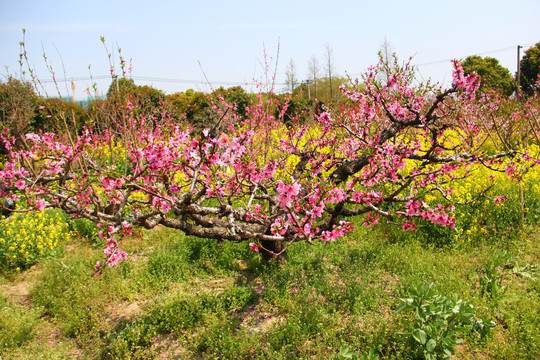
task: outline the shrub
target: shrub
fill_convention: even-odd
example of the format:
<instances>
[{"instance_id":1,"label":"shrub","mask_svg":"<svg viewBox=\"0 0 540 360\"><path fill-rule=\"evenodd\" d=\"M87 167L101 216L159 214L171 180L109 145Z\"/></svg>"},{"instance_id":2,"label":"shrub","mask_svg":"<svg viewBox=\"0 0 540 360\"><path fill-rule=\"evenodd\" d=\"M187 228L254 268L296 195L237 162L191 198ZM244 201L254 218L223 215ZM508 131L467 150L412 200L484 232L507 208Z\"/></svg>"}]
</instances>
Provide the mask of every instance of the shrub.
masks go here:
<instances>
[{"instance_id":1,"label":"shrub","mask_svg":"<svg viewBox=\"0 0 540 360\"><path fill-rule=\"evenodd\" d=\"M74 135L89 121L85 110L80 106L71 102L66 102L56 98L52 98L50 99L40 100L38 103L38 110L34 117L32 129L34 131L42 130L47 132L64 133L68 132Z\"/></svg>"}]
</instances>

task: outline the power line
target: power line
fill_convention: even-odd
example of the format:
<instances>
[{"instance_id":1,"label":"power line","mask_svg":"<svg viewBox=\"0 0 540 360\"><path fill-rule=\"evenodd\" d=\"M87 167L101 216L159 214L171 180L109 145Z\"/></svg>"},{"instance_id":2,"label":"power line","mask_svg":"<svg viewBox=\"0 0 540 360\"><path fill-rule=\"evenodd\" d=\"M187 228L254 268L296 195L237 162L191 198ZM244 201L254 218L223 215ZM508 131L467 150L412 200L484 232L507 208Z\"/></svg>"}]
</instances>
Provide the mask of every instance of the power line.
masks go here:
<instances>
[{"instance_id":1,"label":"power line","mask_svg":"<svg viewBox=\"0 0 540 360\"><path fill-rule=\"evenodd\" d=\"M131 76L130 78L134 80L153 82L175 83L182 84L208 84L208 81L204 80L184 79L168 78L144 76ZM456 58L461 59L471 56L478 55L482 55L506 51L516 48L517 45L503 48L491 50L465 56L438 60L417 64L415 65L418 67L437 64L440 63L447 63ZM71 81L77 82L80 81L90 81L97 80L112 79L111 75L101 75L97 76L91 76L56 79L57 83ZM259 85L260 83L253 81L212 81L211 85L217 85L250 86ZM43 79L41 83L51 83L55 82L55 79ZM364 73L350 73L347 75L353 77L362 75ZM532 46L535 44L524 44L521 46L526 47ZM277 83L276 86L284 86L286 83Z\"/></svg>"},{"instance_id":2,"label":"power line","mask_svg":"<svg viewBox=\"0 0 540 360\"><path fill-rule=\"evenodd\" d=\"M209 83L205 80L181 79L170 78L166 78L143 76L131 76L130 79L142 81L164 82L171 83L194 84L206 84ZM68 81L87 81L96 80L109 79L113 80L110 75L101 75L99 76L94 76L66 78L56 79L57 83ZM245 81L244 82L234 81L211 81L211 84L220 85L235 85L242 86L257 85L258 83L253 81L249 82ZM46 79L40 81L43 83L52 83L56 81L53 79ZM285 85L283 84L277 84L280 85Z\"/></svg>"},{"instance_id":3,"label":"power line","mask_svg":"<svg viewBox=\"0 0 540 360\"><path fill-rule=\"evenodd\" d=\"M442 63L448 63L453 60L456 59L463 59L470 56L478 55L482 55L499 52L505 51L514 50L516 49L517 45L513 45L515 46L511 46L503 48L492 50L482 52L474 54L458 57L451 58L432 61L419 64L416 64L417 67L437 64ZM533 46L535 44L524 44L523 47ZM358 76L363 74L349 74L349 76Z\"/></svg>"},{"instance_id":4,"label":"power line","mask_svg":"<svg viewBox=\"0 0 540 360\"><path fill-rule=\"evenodd\" d=\"M454 59L461 59L469 57L469 56L482 55L499 52L511 50L515 50L518 45L513 45L515 46L511 46L503 48L492 50L487 51L473 54L459 57L457 57L450 59L446 59L433 61L420 64L415 65L417 66L422 66L435 64L439 63L448 62ZM521 46L531 46L535 44L533 44L525 44Z\"/></svg>"}]
</instances>

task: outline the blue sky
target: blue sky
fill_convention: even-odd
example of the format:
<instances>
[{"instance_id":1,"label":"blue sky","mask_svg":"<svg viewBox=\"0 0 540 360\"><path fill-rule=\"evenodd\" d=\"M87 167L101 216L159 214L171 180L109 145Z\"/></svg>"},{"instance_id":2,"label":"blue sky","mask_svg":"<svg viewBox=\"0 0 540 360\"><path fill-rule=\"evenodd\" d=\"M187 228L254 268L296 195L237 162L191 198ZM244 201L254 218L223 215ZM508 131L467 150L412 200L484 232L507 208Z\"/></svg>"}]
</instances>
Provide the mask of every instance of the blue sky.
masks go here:
<instances>
[{"instance_id":1,"label":"blue sky","mask_svg":"<svg viewBox=\"0 0 540 360\"><path fill-rule=\"evenodd\" d=\"M326 44L333 49L334 66L337 73L358 75L377 62L377 53L386 38L401 60L413 57L412 63L418 65L419 77L449 84L451 72L450 59L476 54L495 57L514 74L516 67L516 46L523 45L525 49L540 41L540 0L488 1L463 0L447 1L372 1L293 1L160 1L52 1L0 0L0 79L5 80L8 74L19 75L19 43L22 39L22 28L26 29L26 42L29 59L39 77L44 80L51 78L44 65L42 55L44 50L55 69L57 78L76 78L75 97L85 97L84 89L91 85L88 66L95 78L105 77L109 72L108 57L99 37L104 36L109 50L118 65L116 46L121 47L124 58L133 60L133 76L137 84L150 85L170 93L188 89L209 90L205 77L216 87L249 83L256 79L265 82L264 64L266 52L273 73L277 59L276 83L283 83L286 66L292 58L295 63L299 80L307 77L307 62L313 55L323 64ZM97 80L100 92L107 91L110 79ZM71 92L71 85L60 84L62 93ZM47 85L49 96L55 94ZM246 90L256 90L251 84Z\"/></svg>"}]
</instances>

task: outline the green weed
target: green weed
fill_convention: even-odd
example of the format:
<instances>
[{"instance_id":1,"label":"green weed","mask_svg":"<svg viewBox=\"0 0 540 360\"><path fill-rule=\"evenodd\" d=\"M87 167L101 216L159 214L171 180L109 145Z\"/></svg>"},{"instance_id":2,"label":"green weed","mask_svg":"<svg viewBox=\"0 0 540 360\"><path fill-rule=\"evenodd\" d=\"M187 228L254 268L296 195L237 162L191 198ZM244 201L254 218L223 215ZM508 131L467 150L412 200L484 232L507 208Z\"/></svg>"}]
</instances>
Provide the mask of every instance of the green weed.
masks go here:
<instances>
[{"instance_id":1,"label":"green weed","mask_svg":"<svg viewBox=\"0 0 540 360\"><path fill-rule=\"evenodd\" d=\"M470 326L470 330L475 331L483 338L488 336L495 323L491 320L478 319L474 312L474 307L465 302L456 295L449 297L439 294L433 283L423 283L408 289L407 297L401 299L404 303L397 308L395 312L414 311L414 328L411 333L412 338L418 343L418 355L428 360L439 358L449 358L455 354L454 347L462 342L461 333L468 330L467 326Z\"/></svg>"}]
</instances>

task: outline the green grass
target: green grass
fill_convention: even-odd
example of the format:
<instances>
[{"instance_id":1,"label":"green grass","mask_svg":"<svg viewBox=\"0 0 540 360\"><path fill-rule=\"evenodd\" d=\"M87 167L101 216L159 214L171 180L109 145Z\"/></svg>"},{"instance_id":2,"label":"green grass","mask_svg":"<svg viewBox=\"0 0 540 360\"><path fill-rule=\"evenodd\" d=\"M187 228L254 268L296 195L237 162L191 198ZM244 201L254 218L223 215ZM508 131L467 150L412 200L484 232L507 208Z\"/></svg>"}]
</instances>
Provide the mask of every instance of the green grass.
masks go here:
<instances>
[{"instance_id":1,"label":"green grass","mask_svg":"<svg viewBox=\"0 0 540 360\"><path fill-rule=\"evenodd\" d=\"M463 333L464 343L455 347L457 358L533 359L540 357L540 313L540 284L536 267L540 259L539 237L532 231L522 231L510 241L490 241L467 248L437 247L418 234L403 237L384 227L371 229L360 228L341 242L316 245L296 244L291 247L286 265L263 263L259 254L250 251L246 244L223 243L216 247L217 241L187 237L177 231L162 229L141 233L126 240L124 246L131 255L127 261L98 277L91 277L94 263L102 256L92 240L78 239L67 245L64 258L42 263L26 272L1 279L0 314L0 358L5 359L152 359L156 358L217 359L324 359L335 355L344 347L367 354L371 350L383 359L409 359L418 354L418 345L410 335L414 327L412 313L395 311L412 286L432 281L440 294L449 297L455 294L473 306L476 315L497 322L490 337L482 339L471 332ZM491 270L502 289L488 296L480 281ZM25 283L31 295L24 303L10 298L8 289Z\"/></svg>"}]
</instances>

